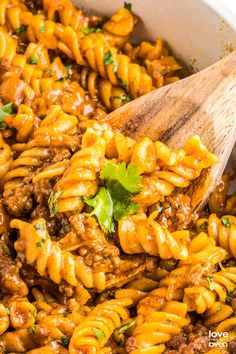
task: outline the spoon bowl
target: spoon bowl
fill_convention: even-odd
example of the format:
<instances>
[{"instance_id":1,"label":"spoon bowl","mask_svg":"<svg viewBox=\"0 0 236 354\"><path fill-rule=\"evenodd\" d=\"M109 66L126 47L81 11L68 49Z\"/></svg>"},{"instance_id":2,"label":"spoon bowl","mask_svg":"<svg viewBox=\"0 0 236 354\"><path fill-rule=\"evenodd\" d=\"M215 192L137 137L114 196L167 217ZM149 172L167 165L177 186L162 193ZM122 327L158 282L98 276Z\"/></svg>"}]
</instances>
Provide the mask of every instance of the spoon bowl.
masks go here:
<instances>
[{"instance_id":1,"label":"spoon bowl","mask_svg":"<svg viewBox=\"0 0 236 354\"><path fill-rule=\"evenodd\" d=\"M236 139L236 51L206 69L200 72L175 83L153 91L125 105L108 115L108 120L112 127L122 133L130 137L137 139L147 136L154 140L160 140L165 143L170 147L176 149L182 147L190 137L197 134L210 151L216 155L218 162L211 168L203 173L185 192L192 196L192 208L196 211L204 206L210 194L216 186L225 168Z\"/></svg>"}]
</instances>

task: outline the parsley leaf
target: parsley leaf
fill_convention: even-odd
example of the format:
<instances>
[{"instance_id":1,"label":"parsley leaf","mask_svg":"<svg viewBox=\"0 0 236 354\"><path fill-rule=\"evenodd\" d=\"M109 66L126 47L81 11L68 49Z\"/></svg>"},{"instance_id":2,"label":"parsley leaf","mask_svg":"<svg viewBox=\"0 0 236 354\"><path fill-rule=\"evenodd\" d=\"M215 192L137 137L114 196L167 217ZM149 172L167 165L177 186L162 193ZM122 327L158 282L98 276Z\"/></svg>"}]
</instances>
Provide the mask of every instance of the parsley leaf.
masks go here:
<instances>
[{"instance_id":1,"label":"parsley leaf","mask_svg":"<svg viewBox=\"0 0 236 354\"><path fill-rule=\"evenodd\" d=\"M5 129L7 128L7 124L4 122L4 118L5 116L14 114L14 107L13 103L9 103L5 105L0 107L0 130Z\"/></svg>"},{"instance_id":2,"label":"parsley leaf","mask_svg":"<svg viewBox=\"0 0 236 354\"><path fill-rule=\"evenodd\" d=\"M120 100L125 101L129 102L133 99L128 95L122 94L124 95L114 96L111 98L116 99L122 99Z\"/></svg>"},{"instance_id":3,"label":"parsley leaf","mask_svg":"<svg viewBox=\"0 0 236 354\"><path fill-rule=\"evenodd\" d=\"M115 164L110 162L103 167L99 177L103 180L105 186L100 188L96 196L92 198L84 197L83 199L86 203L95 208L91 214L96 216L100 225L104 232L113 232L115 229L115 221L120 220L123 216L135 214L140 209L139 205L132 200L131 197L142 189L141 181L142 177L138 173L137 166L131 163L126 167L125 161L119 164Z\"/></svg>"},{"instance_id":4,"label":"parsley leaf","mask_svg":"<svg viewBox=\"0 0 236 354\"><path fill-rule=\"evenodd\" d=\"M44 225L40 224L36 224L34 227L35 229L41 231L45 230L45 229Z\"/></svg>"},{"instance_id":5,"label":"parsley leaf","mask_svg":"<svg viewBox=\"0 0 236 354\"><path fill-rule=\"evenodd\" d=\"M42 243L40 242L38 242L35 244L37 248L42 248Z\"/></svg>"},{"instance_id":6,"label":"parsley leaf","mask_svg":"<svg viewBox=\"0 0 236 354\"><path fill-rule=\"evenodd\" d=\"M25 33L28 27L27 25L22 25L17 29L16 30L17 35L18 34L22 34Z\"/></svg>"},{"instance_id":7,"label":"parsley leaf","mask_svg":"<svg viewBox=\"0 0 236 354\"><path fill-rule=\"evenodd\" d=\"M69 343L69 338L66 336L62 336L61 339L61 341L64 347L67 347Z\"/></svg>"},{"instance_id":8,"label":"parsley leaf","mask_svg":"<svg viewBox=\"0 0 236 354\"><path fill-rule=\"evenodd\" d=\"M124 8L130 11L132 10L132 5L133 4L129 3L124 2Z\"/></svg>"},{"instance_id":9,"label":"parsley leaf","mask_svg":"<svg viewBox=\"0 0 236 354\"><path fill-rule=\"evenodd\" d=\"M99 329L93 328L95 329L92 329L94 333L99 341L103 340L105 337L105 335L103 331Z\"/></svg>"},{"instance_id":10,"label":"parsley leaf","mask_svg":"<svg viewBox=\"0 0 236 354\"><path fill-rule=\"evenodd\" d=\"M45 33L46 31L46 25L42 25L40 28L39 32L41 33Z\"/></svg>"},{"instance_id":11,"label":"parsley leaf","mask_svg":"<svg viewBox=\"0 0 236 354\"><path fill-rule=\"evenodd\" d=\"M112 55L110 50L108 50L104 55L104 64L107 65L112 64L113 62Z\"/></svg>"},{"instance_id":12,"label":"parsley leaf","mask_svg":"<svg viewBox=\"0 0 236 354\"><path fill-rule=\"evenodd\" d=\"M38 63L38 59L37 56L33 56L28 59L29 64L36 65Z\"/></svg>"},{"instance_id":13,"label":"parsley leaf","mask_svg":"<svg viewBox=\"0 0 236 354\"><path fill-rule=\"evenodd\" d=\"M141 179L142 181L142 176L139 175L137 166L136 165L131 163L129 163L126 169L126 163L124 162L117 164L111 163L113 162L108 162L103 168L100 174L100 178L106 182L107 183L109 183L113 181L119 182L127 191L133 194L137 193L142 190Z\"/></svg>"},{"instance_id":14,"label":"parsley leaf","mask_svg":"<svg viewBox=\"0 0 236 354\"><path fill-rule=\"evenodd\" d=\"M56 80L56 82L64 82L70 77L66 76L64 77L59 78L61 79Z\"/></svg>"},{"instance_id":15,"label":"parsley leaf","mask_svg":"<svg viewBox=\"0 0 236 354\"><path fill-rule=\"evenodd\" d=\"M231 303L234 297L235 299L236 297L236 288L232 291L230 291L227 293L226 300L227 303Z\"/></svg>"},{"instance_id":16,"label":"parsley leaf","mask_svg":"<svg viewBox=\"0 0 236 354\"><path fill-rule=\"evenodd\" d=\"M130 194L120 183L116 182L115 182L108 187L113 203L113 214L114 218L116 221L120 220L123 216L135 214L140 208L138 204L134 202L130 199Z\"/></svg>"},{"instance_id":17,"label":"parsley leaf","mask_svg":"<svg viewBox=\"0 0 236 354\"><path fill-rule=\"evenodd\" d=\"M63 190L60 190L58 191L54 194L53 192L51 193L49 198L48 200L48 204L50 212L50 217L56 216L54 215L56 214L58 210L58 206L56 204L57 199L60 197L63 192Z\"/></svg>"},{"instance_id":18,"label":"parsley leaf","mask_svg":"<svg viewBox=\"0 0 236 354\"><path fill-rule=\"evenodd\" d=\"M104 33L104 31L100 28L96 28L93 27L89 28L83 28L82 31L85 35L87 35L91 33Z\"/></svg>"},{"instance_id":19,"label":"parsley leaf","mask_svg":"<svg viewBox=\"0 0 236 354\"><path fill-rule=\"evenodd\" d=\"M200 226L200 229L206 230L208 225L208 222L207 221L203 222Z\"/></svg>"},{"instance_id":20,"label":"parsley leaf","mask_svg":"<svg viewBox=\"0 0 236 354\"><path fill-rule=\"evenodd\" d=\"M127 82L123 80L121 79L123 78L118 78L119 83L121 87L125 90L127 90L128 86Z\"/></svg>"},{"instance_id":21,"label":"parsley leaf","mask_svg":"<svg viewBox=\"0 0 236 354\"><path fill-rule=\"evenodd\" d=\"M115 74L118 70L118 63L116 59L113 59L112 54L110 50L108 50L104 55L104 64L107 65L113 64L113 71Z\"/></svg>"},{"instance_id":22,"label":"parsley leaf","mask_svg":"<svg viewBox=\"0 0 236 354\"><path fill-rule=\"evenodd\" d=\"M64 69L68 74L70 70L73 66L72 63L71 65L65 66L64 65Z\"/></svg>"},{"instance_id":23,"label":"parsley leaf","mask_svg":"<svg viewBox=\"0 0 236 354\"><path fill-rule=\"evenodd\" d=\"M129 322L124 325L119 329L118 333L121 334L125 333L127 331L135 326L136 322L136 320L133 320Z\"/></svg>"},{"instance_id":24,"label":"parsley leaf","mask_svg":"<svg viewBox=\"0 0 236 354\"><path fill-rule=\"evenodd\" d=\"M213 291L215 288L215 283L212 277L210 276L206 276L206 279L208 283L209 289L209 290Z\"/></svg>"},{"instance_id":25,"label":"parsley leaf","mask_svg":"<svg viewBox=\"0 0 236 354\"><path fill-rule=\"evenodd\" d=\"M36 329L36 325L32 325L31 328L32 333L35 334Z\"/></svg>"},{"instance_id":26,"label":"parsley leaf","mask_svg":"<svg viewBox=\"0 0 236 354\"><path fill-rule=\"evenodd\" d=\"M229 228L231 225L229 218L223 217L222 219L221 217L221 222L225 227Z\"/></svg>"},{"instance_id":27,"label":"parsley leaf","mask_svg":"<svg viewBox=\"0 0 236 354\"><path fill-rule=\"evenodd\" d=\"M231 303L233 299L232 297L227 295L225 299L226 303Z\"/></svg>"},{"instance_id":28,"label":"parsley leaf","mask_svg":"<svg viewBox=\"0 0 236 354\"><path fill-rule=\"evenodd\" d=\"M98 221L104 232L111 232L114 230L114 226L112 218L113 212L113 205L110 193L109 192L105 187L101 187L98 192L96 196L92 198L86 197L83 198L86 204L90 205L91 206L95 208L91 214L92 215L96 215Z\"/></svg>"}]
</instances>

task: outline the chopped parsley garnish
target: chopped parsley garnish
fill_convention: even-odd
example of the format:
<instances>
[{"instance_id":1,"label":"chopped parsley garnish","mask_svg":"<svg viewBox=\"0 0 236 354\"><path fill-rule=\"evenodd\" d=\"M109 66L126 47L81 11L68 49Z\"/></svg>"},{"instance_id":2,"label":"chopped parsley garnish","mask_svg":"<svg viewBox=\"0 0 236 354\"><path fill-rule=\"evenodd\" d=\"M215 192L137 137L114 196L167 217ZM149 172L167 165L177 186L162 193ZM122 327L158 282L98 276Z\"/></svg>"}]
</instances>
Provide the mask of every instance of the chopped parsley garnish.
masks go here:
<instances>
[{"instance_id":1,"label":"chopped parsley garnish","mask_svg":"<svg viewBox=\"0 0 236 354\"><path fill-rule=\"evenodd\" d=\"M109 163L105 164L100 174L100 178L106 182L106 183L111 184L114 182L119 182L128 192L132 193L136 193L141 191L143 187L142 186L141 182L142 180L142 176L138 173L138 169L136 165L132 163L128 164L127 168L125 162L124 162L116 164L111 162L107 162Z\"/></svg>"},{"instance_id":2,"label":"chopped parsley garnish","mask_svg":"<svg viewBox=\"0 0 236 354\"><path fill-rule=\"evenodd\" d=\"M130 11L132 10L132 5L133 4L129 3L124 2L124 8Z\"/></svg>"},{"instance_id":3,"label":"chopped parsley garnish","mask_svg":"<svg viewBox=\"0 0 236 354\"><path fill-rule=\"evenodd\" d=\"M8 128L7 127L7 125L5 121L4 123L4 118L5 116L14 114L15 112L13 103L9 103L5 105L0 107L0 130Z\"/></svg>"},{"instance_id":4,"label":"chopped parsley garnish","mask_svg":"<svg viewBox=\"0 0 236 354\"><path fill-rule=\"evenodd\" d=\"M36 224L38 225L34 225L34 228L37 230L41 231L45 230L45 226L41 224Z\"/></svg>"},{"instance_id":5,"label":"chopped parsley garnish","mask_svg":"<svg viewBox=\"0 0 236 354\"><path fill-rule=\"evenodd\" d=\"M54 215L56 214L58 210L58 205L57 207L56 202L63 192L63 190L60 190L55 193L52 192L50 195L49 199L48 200L48 204L50 212L50 217L56 216Z\"/></svg>"},{"instance_id":6,"label":"chopped parsley garnish","mask_svg":"<svg viewBox=\"0 0 236 354\"><path fill-rule=\"evenodd\" d=\"M118 70L118 63L116 59L113 59L112 54L110 50L108 50L104 55L104 64L107 65L113 64L113 71L115 74Z\"/></svg>"},{"instance_id":7,"label":"chopped parsley garnish","mask_svg":"<svg viewBox=\"0 0 236 354\"><path fill-rule=\"evenodd\" d=\"M206 276L206 279L208 283L209 289L209 290L213 291L215 288L215 283L212 277L210 276Z\"/></svg>"},{"instance_id":8,"label":"chopped parsley garnish","mask_svg":"<svg viewBox=\"0 0 236 354\"><path fill-rule=\"evenodd\" d=\"M121 87L125 90L127 90L128 86L127 82L123 81L122 78L118 78L119 83Z\"/></svg>"},{"instance_id":9,"label":"chopped parsley garnish","mask_svg":"<svg viewBox=\"0 0 236 354\"><path fill-rule=\"evenodd\" d=\"M93 27L89 28L84 28L83 27L82 32L86 35L93 33L104 33L104 31L100 28L96 28Z\"/></svg>"},{"instance_id":10,"label":"chopped parsley garnish","mask_svg":"<svg viewBox=\"0 0 236 354\"><path fill-rule=\"evenodd\" d=\"M46 25L42 25L40 28L39 32L41 33L45 33L46 31Z\"/></svg>"},{"instance_id":11,"label":"chopped parsley garnish","mask_svg":"<svg viewBox=\"0 0 236 354\"><path fill-rule=\"evenodd\" d=\"M105 187L101 187L98 192L96 196L92 198L86 197L83 198L86 204L87 204L93 207L94 209L91 214L92 215L96 215L97 218L100 225L104 232L110 232L114 231L114 224L112 219L113 211L113 205L111 197L109 192Z\"/></svg>"},{"instance_id":12,"label":"chopped parsley garnish","mask_svg":"<svg viewBox=\"0 0 236 354\"><path fill-rule=\"evenodd\" d=\"M69 73L70 69L73 67L72 63L71 65L65 66L64 65L64 70Z\"/></svg>"},{"instance_id":13,"label":"chopped parsley garnish","mask_svg":"<svg viewBox=\"0 0 236 354\"><path fill-rule=\"evenodd\" d=\"M103 331L99 329L93 328L95 329L92 329L98 340L101 341L105 338L105 335Z\"/></svg>"},{"instance_id":14,"label":"chopped parsley garnish","mask_svg":"<svg viewBox=\"0 0 236 354\"><path fill-rule=\"evenodd\" d=\"M6 307L7 315L10 316L10 308L8 307Z\"/></svg>"},{"instance_id":15,"label":"chopped parsley garnish","mask_svg":"<svg viewBox=\"0 0 236 354\"><path fill-rule=\"evenodd\" d=\"M36 325L32 325L31 328L32 333L35 334L36 329Z\"/></svg>"},{"instance_id":16,"label":"chopped parsley garnish","mask_svg":"<svg viewBox=\"0 0 236 354\"><path fill-rule=\"evenodd\" d=\"M37 248L42 248L42 243L40 242L38 242L35 244Z\"/></svg>"},{"instance_id":17,"label":"chopped parsley garnish","mask_svg":"<svg viewBox=\"0 0 236 354\"><path fill-rule=\"evenodd\" d=\"M64 347L67 347L69 343L69 338L66 336L62 336L61 339L61 341Z\"/></svg>"},{"instance_id":18,"label":"chopped parsley garnish","mask_svg":"<svg viewBox=\"0 0 236 354\"><path fill-rule=\"evenodd\" d=\"M113 95L113 99L121 99L123 101L129 102L133 99L128 95L126 95L122 94L124 95L114 96Z\"/></svg>"},{"instance_id":19,"label":"chopped parsley garnish","mask_svg":"<svg viewBox=\"0 0 236 354\"><path fill-rule=\"evenodd\" d=\"M124 325L119 329L118 333L121 334L125 333L127 331L135 326L136 322L136 320L133 320L129 322Z\"/></svg>"},{"instance_id":20,"label":"chopped parsley garnish","mask_svg":"<svg viewBox=\"0 0 236 354\"><path fill-rule=\"evenodd\" d=\"M208 222L207 221L203 222L200 226L200 229L206 230L208 225Z\"/></svg>"},{"instance_id":21,"label":"chopped parsley garnish","mask_svg":"<svg viewBox=\"0 0 236 354\"><path fill-rule=\"evenodd\" d=\"M22 25L17 29L16 30L17 35L18 34L22 34L26 32L28 27L27 25Z\"/></svg>"},{"instance_id":22,"label":"chopped parsley garnish","mask_svg":"<svg viewBox=\"0 0 236 354\"><path fill-rule=\"evenodd\" d=\"M229 218L223 217L222 219L221 217L221 222L225 227L229 228L231 225Z\"/></svg>"},{"instance_id":23,"label":"chopped parsley garnish","mask_svg":"<svg viewBox=\"0 0 236 354\"><path fill-rule=\"evenodd\" d=\"M131 163L126 167L125 161L119 164L115 164L110 162L103 167L99 177L103 180L105 186L100 188L96 196L92 198L83 198L86 204L95 207L91 214L95 214L101 227L106 232L110 232L114 231L115 221L120 220L123 216L135 214L140 209L139 205L132 200L131 197L142 189L141 181L142 179L138 172L137 166Z\"/></svg>"},{"instance_id":24,"label":"chopped parsley garnish","mask_svg":"<svg viewBox=\"0 0 236 354\"><path fill-rule=\"evenodd\" d=\"M227 293L226 300L227 303L231 303L234 297L235 299L236 297L236 287L234 290Z\"/></svg>"},{"instance_id":25,"label":"chopped parsley garnish","mask_svg":"<svg viewBox=\"0 0 236 354\"><path fill-rule=\"evenodd\" d=\"M59 78L61 79L56 80L56 82L64 82L70 77L66 76L64 77Z\"/></svg>"},{"instance_id":26,"label":"chopped parsley garnish","mask_svg":"<svg viewBox=\"0 0 236 354\"><path fill-rule=\"evenodd\" d=\"M28 59L29 64L36 65L38 63L38 59L37 56L33 56Z\"/></svg>"}]
</instances>

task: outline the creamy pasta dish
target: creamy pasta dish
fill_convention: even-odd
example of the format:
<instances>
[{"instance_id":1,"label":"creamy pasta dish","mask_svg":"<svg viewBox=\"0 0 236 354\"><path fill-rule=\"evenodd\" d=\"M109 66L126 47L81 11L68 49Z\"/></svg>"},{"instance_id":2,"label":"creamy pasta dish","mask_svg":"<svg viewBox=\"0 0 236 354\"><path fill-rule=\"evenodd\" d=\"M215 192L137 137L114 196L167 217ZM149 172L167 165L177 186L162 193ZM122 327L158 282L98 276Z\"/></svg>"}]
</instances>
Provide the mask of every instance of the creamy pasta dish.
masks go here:
<instances>
[{"instance_id":1,"label":"creamy pasta dish","mask_svg":"<svg viewBox=\"0 0 236 354\"><path fill-rule=\"evenodd\" d=\"M193 211L191 196L187 192L191 184L218 161L197 135L189 139L181 149L172 150L162 142L145 137L137 141L113 129L106 117L109 112L144 94L180 79L183 75L181 67L162 38L153 43L146 41L136 44L131 43L130 36L138 21L131 3L126 3L109 18L96 15L88 15L67 0L0 0L0 353L57 354L155 354L236 353L236 195L229 196L228 189L232 176L225 174L204 211L198 214Z\"/></svg>"}]
</instances>

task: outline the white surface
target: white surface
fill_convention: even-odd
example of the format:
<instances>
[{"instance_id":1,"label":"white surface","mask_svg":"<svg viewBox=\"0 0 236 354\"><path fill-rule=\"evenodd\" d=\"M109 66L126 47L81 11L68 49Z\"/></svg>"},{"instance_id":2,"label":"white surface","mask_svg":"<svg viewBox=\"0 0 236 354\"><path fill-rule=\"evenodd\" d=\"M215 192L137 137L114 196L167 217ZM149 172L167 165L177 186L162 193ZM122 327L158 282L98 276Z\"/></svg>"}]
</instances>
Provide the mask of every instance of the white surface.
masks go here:
<instances>
[{"instance_id":1,"label":"white surface","mask_svg":"<svg viewBox=\"0 0 236 354\"><path fill-rule=\"evenodd\" d=\"M225 6L221 0L129 0L132 4L133 11L139 16L140 20L134 34L133 39L149 39L154 40L158 37L164 38L170 45L173 50L175 55L197 71L210 65L229 53L229 50L236 49L236 18ZM102 14L109 16L119 7L123 7L124 0L73 0L81 7ZM236 2L235 0L230 1Z\"/></svg>"},{"instance_id":2,"label":"white surface","mask_svg":"<svg viewBox=\"0 0 236 354\"><path fill-rule=\"evenodd\" d=\"M235 14L236 14L236 1L234 0L221 0L222 3L231 11Z\"/></svg>"}]
</instances>

